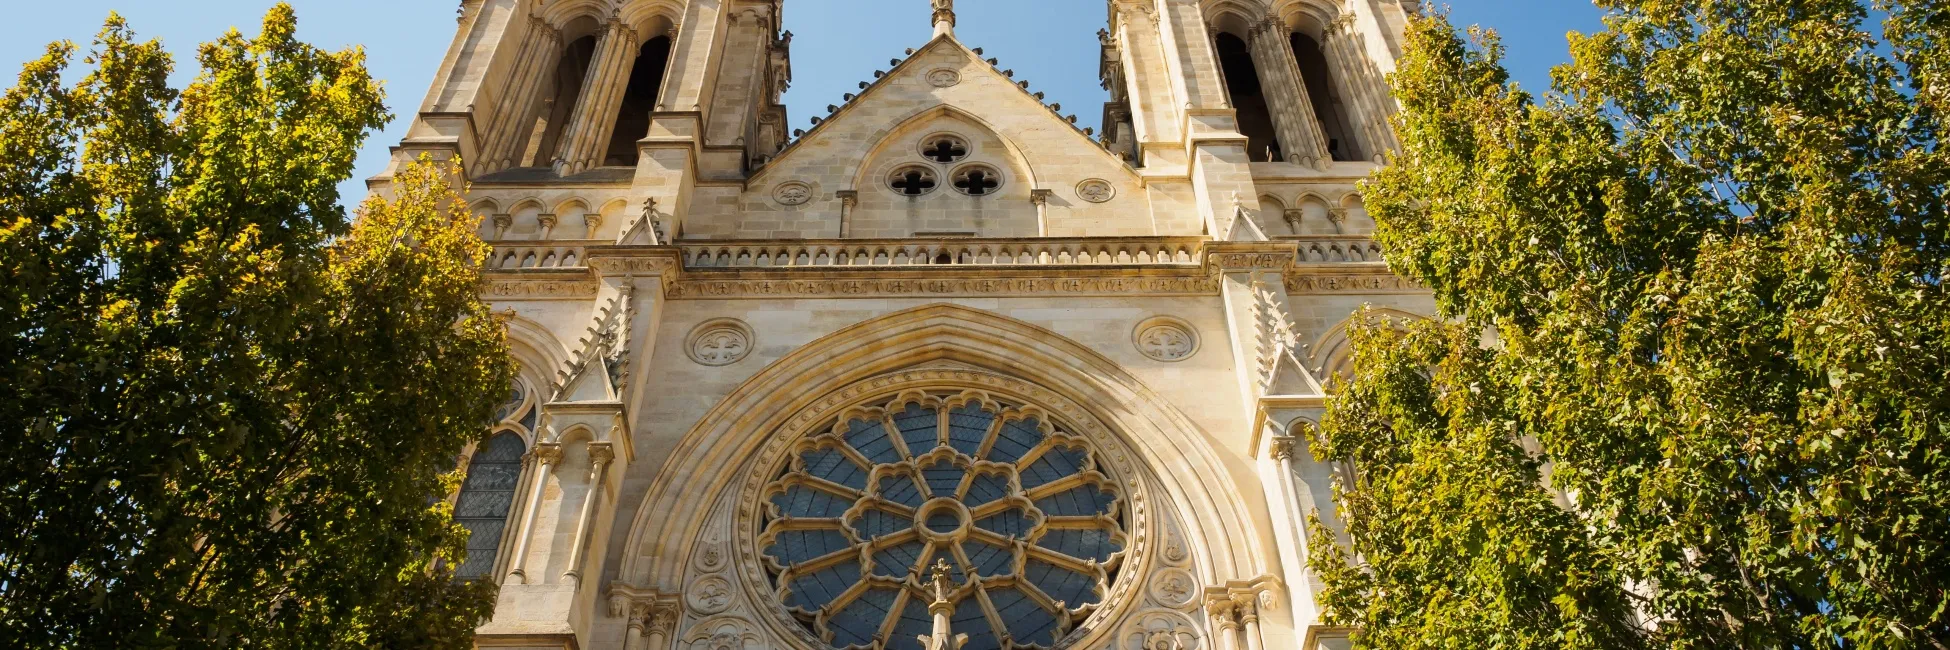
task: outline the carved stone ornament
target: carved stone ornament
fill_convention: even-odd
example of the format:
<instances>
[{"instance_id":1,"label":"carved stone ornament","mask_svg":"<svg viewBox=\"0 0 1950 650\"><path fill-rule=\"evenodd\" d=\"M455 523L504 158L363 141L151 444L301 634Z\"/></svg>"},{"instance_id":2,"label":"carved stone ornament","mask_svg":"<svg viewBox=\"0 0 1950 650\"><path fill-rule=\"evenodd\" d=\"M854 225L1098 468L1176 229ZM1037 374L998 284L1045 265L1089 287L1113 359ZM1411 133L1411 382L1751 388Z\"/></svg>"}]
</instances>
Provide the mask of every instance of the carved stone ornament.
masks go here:
<instances>
[{"instance_id":1,"label":"carved stone ornament","mask_svg":"<svg viewBox=\"0 0 1950 650\"><path fill-rule=\"evenodd\" d=\"M1164 610L1151 610L1138 613L1123 627L1115 647L1121 650L1198 650L1201 646L1202 632L1190 618L1179 612Z\"/></svg>"},{"instance_id":2,"label":"carved stone ornament","mask_svg":"<svg viewBox=\"0 0 1950 650\"><path fill-rule=\"evenodd\" d=\"M792 181L778 185L774 190L772 195L774 200L781 205L788 206L796 206L806 204L813 195L813 188L805 182Z\"/></svg>"},{"instance_id":3,"label":"carved stone ornament","mask_svg":"<svg viewBox=\"0 0 1950 650\"><path fill-rule=\"evenodd\" d=\"M685 350L694 362L707 366L725 366L738 362L749 354L754 344L755 338L750 327L741 321L734 319L715 319L701 324L694 328L687 338Z\"/></svg>"},{"instance_id":4,"label":"carved stone ornament","mask_svg":"<svg viewBox=\"0 0 1950 650\"><path fill-rule=\"evenodd\" d=\"M764 647L762 640L746 623L728 616L724 616L701 621L690 626L684 635L681 647L690 650L756 650Z\"/></svg>"},{"instance_id":5,"label":"carved stone ornament","mask_svg":"<svg viewBox=\"0 0 1950 650\"><path fill-rule=\"evenodd\" d=\"M669 284L665 296L672 299L756 298L795 296L899 297L904 296L977 296L1000 295L1023 296L1072 295L1213 295L1219 291L1219 280L1206 274L1156 277L1138 276L1114 277L1006 277L878 278L833 277L805 279L740 279L736 280L688 279Z\"/></svg>"},{"instance_id":6,"label":"carved stone ornament","mask_svg":"<svg viewBox=\"0 0 1950 650\"><path fill-rule=\"evenodd\" d=\"M1189 358L1197 352L1201 344L1195 329L1184 321L1168 317L1155 317L1140 322L1134 331L1133 343L1144 356L1161 362L1178 362Z\"/></svg>"},{"instance_id":7,"label":"carved stone ornament","mask_svg":"<svg viewBox=\"0 0 1950 650\"><path fill-rule=\"evenodd\" d=\"M1116 193L1115 187L1107 181L1102 179L1088 179L1079 183L1076 187L1076 192L1079 198L1085 201L1093 203L1106 203L1115 197Z\"/></svg>"},{"instance_id":8,"label":"carved stone ornament","mask_svg":"<svg viewBox=\"0 0 1950 650\"><path fill-rule=\"evenodd\" d=\"M598 294L599 286L597 281L536 279L497 279L485 280L481 288L482 297L489 300L560 300L593 298Z\"/></svg>"},{"instance_id":9,"label":"carved stone ornament","mask_svg":"<svg viewBox=\"0 0 1950 650\"><path fill-rule=\"evenodd\" d=\"M729 608L732 600L731 584L722 577L709 576L695 581L686 592L685 599L688 606L695 612L705 615L717 614Z\"/></svg>"},{"instance_id":10,"label":"carved stone ornament","mask_svg":"<svg viewBox=\"0 0 1950 650\"><path fill-rule=\"evenodd\" d=\"M1289 275L1284 278L1284 284L1289 293L1296 294L1347 293L1404 293L1427 291L1412 280L1386 272L1373 274L1351 275Z\"/></svg>"},{"instance_id":11,"label":"carved stone ornament","mask_svg":"<svg viewBox=\"0 0 1950 650\"><path fill-rule=\"evenodd\" d=\"M795 501L773 498L818 488L793 475L819 466L806 464L830 453L854 454L839 431L857 420L899 416L910 425L942 422L929 413L995 413L990 424L1035 422L1034 429L1012 428L1056 441L1081 463L1077 480L1109 510L1095 522L1118 547L1108 555L1085 553L1089 559L1063 561L1105 567L1086 571L1079 597L1063 601L1065 626L1041 640L1056 647L1105 647L1120 643L1115 621L1126 611L1122 604L1144 594L1152 517L1133 451L1081 405L1044 387L977 369L955 366L904 370L868 378L822 396L779 424L747 463L753 468L740 491L738 518L731 530L759 531L759 535L734 535L743 598L771 605L757 608L774 631L814 648L833 645L808 628L819 624L781 601L772 587L781 568L770 553L796 524L782 523L780 505ZM967 506L974 522L1003 511L1023 513L1023 531L1036 529L1047 520L1016 493L1018 486L1006 463L964 458L964 449L988 449L991 456L1006 448L994 427L977 427L998 437L987 448L951 424L942 439L943 430L903 432L899 439L934 449L912 459L891 457L869 472L893 482L897 475L919 478L909 465L940 469L942 465L963 468L981 484L998 486L981 493L997 497L988 503ZM881 499L868 499L877 505L849 510L857 525L886 524L888 535L905 535L919 546L936 537L956 539L971 528L960 509L947 501L920 499L908 516L870 515L868 510L888 509ZM1016 577L963 568L956 578L959 598L969 598L977 580L1003 594ZM875 585L898 584L908 572L874 570L860 579ZM1014 553L1008 547L997 546L998 559ZM990 403L1003 404L1004 413L987 409ZM1035 609L1046 612L1057 604L1044 602ZM963 563L957 554L947 556L952 565ZM871 567L887 558L876 556Z\"/></svg>"},{"instance_id":12,"label":"carved stone ornament","mask_svg":"<svg viewBox=\"0 0 1950 650\"><path fill-rule=\"evenodd\" d=\"M930 71L927 75L926 78L930 85L939 88L945 88L954 86L959 84L961 80L961 76L958 71L950 68L941 68Z\"/></svg>"},{"instance_id":13,"label":"carved stone ornament","mask_svg":"<svg viewBox=\"0 0 1950 650\"><path fill-rule=\"evenodd\" d=\"M1192 605L1200 594L1198 582L1190 572L1179 568L1166 568L1155 573L1148 586L1150 596L1159 604L1174 609L1182 609Z\"/></svg>"},{"instance_id":14,"label":"carved stone ornament","mask_svg":"<svg viewBox=\"0 0 1950 650\"><path fill-rule=\"evenodd\" d=\"M699 546L693 563L701 573L716 573L725 569L728 558L721 532L713 531Z\"/></svg>"}]
</instances>

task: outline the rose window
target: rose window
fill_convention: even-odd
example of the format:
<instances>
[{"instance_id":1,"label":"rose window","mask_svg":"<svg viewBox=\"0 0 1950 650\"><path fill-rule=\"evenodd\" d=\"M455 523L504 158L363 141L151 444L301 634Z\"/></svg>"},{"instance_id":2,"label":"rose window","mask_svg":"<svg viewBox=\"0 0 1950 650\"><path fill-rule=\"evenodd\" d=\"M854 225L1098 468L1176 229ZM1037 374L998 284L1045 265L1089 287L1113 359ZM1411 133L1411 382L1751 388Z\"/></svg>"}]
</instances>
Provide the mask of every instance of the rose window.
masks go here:
<instances>
[{"instance_id":1,"label":"rose window","mask_svg":"<svg viewBox=\"0 0 1950 650\"><path fill-rule=\"evenodd\" d=\"M969 393L950 397L909 394L882 408L854 408L821 433L801 441L788 465L768 487L759 547L781 603L810 632L834 648L919 649L916 636L930 633L931 568L944 561L951 569L954 632L970 636L965 650L1052 647L1100 605L1122 562L1128 524L1116 483L1100 469L1095 450L1083 438L1066 433L1039 409L1001 404L984 395Z\"/></svg>"}]
</instances>

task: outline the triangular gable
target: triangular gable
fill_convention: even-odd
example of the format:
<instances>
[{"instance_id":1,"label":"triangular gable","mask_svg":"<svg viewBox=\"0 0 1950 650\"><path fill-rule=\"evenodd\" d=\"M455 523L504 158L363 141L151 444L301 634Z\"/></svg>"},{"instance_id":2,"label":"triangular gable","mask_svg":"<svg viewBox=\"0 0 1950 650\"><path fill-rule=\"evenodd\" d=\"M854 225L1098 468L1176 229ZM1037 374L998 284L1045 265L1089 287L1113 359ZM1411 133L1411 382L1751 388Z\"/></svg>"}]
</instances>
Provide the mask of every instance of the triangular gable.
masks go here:
<instances>
[{"instance_id":1,"label":"triangular gable","mask_svg":"<svg viewBox=\"0 0 1950 650\"><path fill-rule=\"evenodd\" d=\"M979 55L948 34L935 38L910 54L796 139L755 173L747 183L751 186L764 186L770 171L795 167L795 160L829 150L819 140L837 131L858 131L847 127L853 120L872 120L874 138L885 137L910 120L946 106L968 116L989 114L1021 108L1023 114L1034 114L1040 128L1069 132L1077 151L1091 150L1131 179L1137 177L1124 161L1054 110L1016 80L983 60ZM903 84L934 84L927 77L935 69L927 63L953 51L964 65L957 71L979 75L982 79L961 77L955 85L975 83L1008 88L1012 105L962 105L953 101L936 100L927 104L902 103L901 99L889 99L889 88ZM992 120L978 120L1003 140L1013 143L1019 140L1010 128L997 126ZM863 162L856 151L846 164L857 165ZM869 142L863 145L869 149L875 143ZM889 120L889 113L899 116Z\"/></svg>"}]
</instances>

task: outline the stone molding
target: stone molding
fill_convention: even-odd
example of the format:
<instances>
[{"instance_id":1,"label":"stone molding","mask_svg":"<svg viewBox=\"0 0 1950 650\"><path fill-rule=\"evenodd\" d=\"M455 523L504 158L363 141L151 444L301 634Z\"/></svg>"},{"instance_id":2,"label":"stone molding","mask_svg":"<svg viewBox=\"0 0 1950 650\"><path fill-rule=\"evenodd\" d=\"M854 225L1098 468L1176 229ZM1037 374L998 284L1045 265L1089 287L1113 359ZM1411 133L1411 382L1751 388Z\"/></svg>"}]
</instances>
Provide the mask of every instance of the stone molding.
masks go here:
<instances>
[{"instance_id":1,"label":"stone molding","mask_svg":"<svg viewBox=\"0 0 1950 650\"><path fill-rule=\"evenodd\" d=\"M1298 261L1293 241L1245 243L1207 242L1197 250L1194 264L1136 264L993 266L972 264L703 268L684 268L679 247L588 247L587 268L497 270L486 272L480 295L492 301L593 299L605 277L662 277L665 299L758 299L788 297L853 297L1092 296L1213 296L1219 293L1224 273L1283 273L1283 286L1289 294L1403 294L1427 292L1418 282L1395 275L1381 262L1310 263Z\"/></svg>"}]
</instances>

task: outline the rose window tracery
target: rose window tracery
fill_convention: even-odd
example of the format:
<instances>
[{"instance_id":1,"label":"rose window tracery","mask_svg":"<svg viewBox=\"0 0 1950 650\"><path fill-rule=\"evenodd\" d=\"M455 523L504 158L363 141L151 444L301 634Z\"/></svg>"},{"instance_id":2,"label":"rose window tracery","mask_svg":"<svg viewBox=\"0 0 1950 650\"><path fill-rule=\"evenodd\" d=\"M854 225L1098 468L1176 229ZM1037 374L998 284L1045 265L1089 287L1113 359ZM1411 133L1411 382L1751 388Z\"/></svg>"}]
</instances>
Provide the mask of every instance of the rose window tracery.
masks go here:
<instances>
[{"instance_id":1,"label":"rose window tracery","mask_svg":"<svg viewBox=\"0 0 1950 650\"><path fill-rule=\"evenodd\" d=\"M981 393L951 395L908 393L883 406L854 408L798 444L788 463L764 491L765 515L760 523L759 552L780 602L807 630L834 648L919 649L916 636L930 633L931 568L944 561L951 569L954 632L970 636L964 650L1051 647L1102 604L1123 563L1129 525L1122 495L1089 441L1071 434L1037 407L1008 404Z\"/></svg>"}]
</instances>

